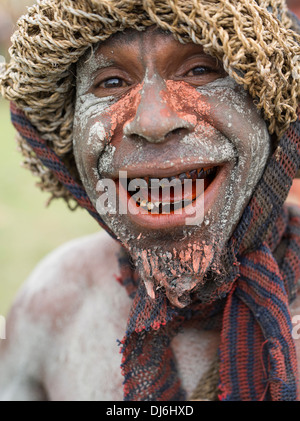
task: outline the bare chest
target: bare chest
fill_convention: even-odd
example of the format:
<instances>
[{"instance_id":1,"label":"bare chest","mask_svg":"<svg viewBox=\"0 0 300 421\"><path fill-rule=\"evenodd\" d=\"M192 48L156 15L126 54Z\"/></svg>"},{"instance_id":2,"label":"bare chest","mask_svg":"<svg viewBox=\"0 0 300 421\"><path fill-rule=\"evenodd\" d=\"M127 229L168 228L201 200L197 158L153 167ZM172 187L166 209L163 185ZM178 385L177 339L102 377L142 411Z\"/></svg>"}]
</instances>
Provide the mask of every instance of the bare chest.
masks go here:
<instances>
[{"instance_id":1,"label":"bare chest","mask_svg":"<svg viewBox=\"0 0 300 421\"><path fill-rule=\"evenodd\" d=\"M122 298L122 304L109 302L100 304L102 317L95 317L99 312L99 303L96 296L87 302L72 322L65 323L64 327L56 337L54 347L50 351L47 357L47 368L44 382L50 400L75 401L119 401L123 399L123 379L120 368L121 362L121 356L118 341L122 339L126 328L126 322L131 302L125 294ZM177 360L179 375L188 397L192 393L201 378L213 362L219 345L219 334L189 329L178 335L172 340L172 347ZM300 298L291 307L292 317L299 315L300 321ZM294 338L298 357L298 368L300 373L300 339Z\"/></svg>"},{"instance_id":2,"label":"bare chest","mask_svg":"<svg viewBox=\"0 0 300 421\"><path fill-rule=\"evenodd\" d=\"M47 355L46 372L44 379L44 383L49 399L53 401L114 401L123 400L123 378L120 367L122 356L118 342L123 338L126 327L126 322L131 302L124 294L121 305L117 306L117 303L106 302L101 305L101 314L105 313L105 317L95 317L99 312L99 303L96 296L89 300L72 321L63 322L63 328L55 338L55 345ZM189 329L175 337L171 344L177 360L179 373L183 385L189 396L197 385L199 380L208 368L215 357L218 344L218 337L210 332L200 332L194 329Z\"/></svg>"},{"instance_id":3,"label":"bare chest","mask_svg":"<svg viewBox=\"0 0 300 421\"><path fill-rule=\"evenodd\" d=\"M121 357L116 339L112 333L101 340L82 337L80 341L70 338L68 347L64 346L53 357L51 364L51 370L47 372L46 387L50 401L123 401L123 379L120 368ZM197 385L198 381L208 368L215 356L215 350L211 343L215 341L210 337L202 337L195 332L189 331L174 340L173 347L177 360L180 376L184 387L189 396Z\"/></svg>"}]
</instances>

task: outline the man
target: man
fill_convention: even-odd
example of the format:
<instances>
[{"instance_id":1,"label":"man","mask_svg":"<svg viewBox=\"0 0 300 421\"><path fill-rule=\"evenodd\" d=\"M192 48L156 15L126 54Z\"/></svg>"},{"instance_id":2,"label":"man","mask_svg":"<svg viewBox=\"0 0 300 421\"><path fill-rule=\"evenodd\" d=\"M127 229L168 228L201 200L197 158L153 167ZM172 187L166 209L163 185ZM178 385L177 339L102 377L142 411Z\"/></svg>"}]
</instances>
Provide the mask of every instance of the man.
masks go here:
<instances>
[{"instance_id":1,"label":"man","mask_svg":"<svg viewBox=\"0 0 300 421\"><path fill-rule=\"evenodd\" d=\"M297 366L300 359L300 345L294 338L292 316L298 314L297 282L299 278L299 216L295 209L283 209L283 204L299 167L299 70L295 58L300 52L296 21L288 15L284 2L245 1L151 2L54 1L48 0L31 9L19 22L19 28L13 40L12 60L1 80L3 94L12 101L12 117L30 168L41 175L43 188L51 191L54 197L74 198L94 216L110 235L105 232L67 244L46 258L35 270L20 292L8 319L6 340L1 342L0 387L2 400L120 400L123 396L127 400L298 400Z\"/></svg>"}]
</instances>

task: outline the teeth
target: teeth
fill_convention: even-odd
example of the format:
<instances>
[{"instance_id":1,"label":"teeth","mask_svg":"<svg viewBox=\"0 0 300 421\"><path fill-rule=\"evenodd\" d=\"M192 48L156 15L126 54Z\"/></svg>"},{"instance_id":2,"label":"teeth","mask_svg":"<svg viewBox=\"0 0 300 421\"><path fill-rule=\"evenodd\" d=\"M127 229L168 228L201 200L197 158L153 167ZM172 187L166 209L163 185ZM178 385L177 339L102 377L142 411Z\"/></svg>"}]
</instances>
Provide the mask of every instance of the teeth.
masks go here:
<instances>
[{"instance_id":1,"label":"teeth","mask_svg":"<svg viewBox=\"0 0 300 421\"><path fill-rule=\"evenodd\" d=\"M140 206L145 208L149 210L149 211L153 209L155 208L153 207L159 207L160 203L161 202L157 202L153 203L144 199L140 202ZM139 201L136 202L139 203Z\"/></svg>"},{"instance_id":2,"label":"teeth","mask_svg":"<svg viewBox=\"0 0 300 421\"><path fill-rule=\"evenodd\" d=\"M214 167L207 168L203 167L205 168L195 169L188 172L182 173L177 176L173 176L168 178L169 181L171 181L177 178L178 178L182 181L186 180L184 179L189 179L196 180L197 178L200 179L204 177L204 175L207 176L211 174L214 170Z\"/></svg>"},{"instance_id":3,"label":"teeth","mask_svg":"<svg viewBox=\"0 0 300 421\"><path fill-rule=\"evenodd\" d=\"M204 170L202 167L201 169L197 171L197 178L199 179L203 176L204 172Z\"/></svg>"},{"instance_id":4,"label":"teeth","mask_svg":"<svg viewBox=\"0 0 300 421\"><path fill-rule=\"evenodd\" d=\"M190 176L192 179L196 179L198 175L198 174L197 170L194 170L190 172Z\"/></svg>"},{"instance_id":5,"label":"teeth","mask_svg":"<svg viewBox=\"0 0 300 421\"><path fill-rule=\"evenodd\" d=\"M162 207L163 208L169 207L171 206L175 208L178 207L182 207L183 203L184 205L183 207L193 202L191 201L193 200L187 200L187 199L183 201L181 200L170 203L171 202L154 202L154 203L144 200L140 203L140 206L150 211L154 209L158 210L160 207L161 205ZM136 202L139 203L139 201Z\"/></svg>"},{"instance_id":6,"label":"teeth","mask_svg":"<svg viewBox=\"0 0 300 421\"><path fill-rule=\"evenodd\" d=\"M165 203L160 201L152 202L142 198L138 198L136 201L137 204L142 207L146 210L160 213L171 207L171 209L175 210L186 207L188 205L193 202L193 199L189 199L181 200L174 202L169 202ZM198 179L202 179L212 174L216 171L216 167L204 167L199 169L195 169L188 172L182 173L176 176L172 176L167 178L170 182L171 181L178 178L182 182L186 179L196 180ZM161 183L162 179L159 179L148 176L144 178L148 185L149 191L150 191L152 186L151 184L153 179ZM163 189L165 185L160 184L160 188ZM130 182L130 180L127 181Z\"/></svg>"},{"instance_id":7,"label":"teeth","mask_svg":"<svg viewBox=\"0 0 300 421\"><path fill-rule=\"evenodd\" d=\"M202 178L209 175L214 172L215 168L216 167L203 167L203 168L191 170L192 171L182 173L176 176L166 177L165 178L169 181L171 181L175 179L180 179L182 182L186 179L190 179L194 180ZM163 179L162 179L146 176L144 179L148 185L148 186L151 190L152 186L152 180L156 180L155 184L155 188L158 181L160 183L160 187L165 187L165 185L161 184L161 183ZM127 181L130 182L130 180Z\"/></svg>"}]
</instances>

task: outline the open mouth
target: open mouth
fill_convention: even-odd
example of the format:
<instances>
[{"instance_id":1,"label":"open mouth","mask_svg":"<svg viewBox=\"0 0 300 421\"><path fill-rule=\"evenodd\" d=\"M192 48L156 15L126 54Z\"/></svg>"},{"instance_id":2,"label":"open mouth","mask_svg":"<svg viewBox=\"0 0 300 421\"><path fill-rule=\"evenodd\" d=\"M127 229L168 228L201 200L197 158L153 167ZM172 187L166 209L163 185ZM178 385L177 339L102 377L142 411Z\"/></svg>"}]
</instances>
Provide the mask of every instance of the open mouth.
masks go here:
<instances>
[{"instance_id":1,"label":"open mouth","mask_svg":"<svg viewBox=\"0 0 300 421\"><path fill-rule=\"evenodd\" d=\"M150 214L171 214L192 204L209 186L217 175L219 168L218 166L206 166L178 174L163 178L158 178L147 176L136 179L128 178L127 185L128 199L133 199L137 207L139 207Z\"/></svg>"},{"instance_id":2,"label":"open mouth","mask_svg":"<svg viewBox=\"0 0 300 421\"><path fill-rule=\"evenodd\" d=\"M119 202L119 214L126 214L131 222L140 229L162 230L163 231L189 225L201 225L206 215L214 209L215 205L224 195L224 189L232 166L230 162L209 164L196 164L183 168L176 174L171 172L170 168L154 168L149 165L145 166L145 175L141 176L141 168L119 171L119 178L115 180ZM206 225L210 223L210 219L206 219Z\"/></svg>"}]
</instances>

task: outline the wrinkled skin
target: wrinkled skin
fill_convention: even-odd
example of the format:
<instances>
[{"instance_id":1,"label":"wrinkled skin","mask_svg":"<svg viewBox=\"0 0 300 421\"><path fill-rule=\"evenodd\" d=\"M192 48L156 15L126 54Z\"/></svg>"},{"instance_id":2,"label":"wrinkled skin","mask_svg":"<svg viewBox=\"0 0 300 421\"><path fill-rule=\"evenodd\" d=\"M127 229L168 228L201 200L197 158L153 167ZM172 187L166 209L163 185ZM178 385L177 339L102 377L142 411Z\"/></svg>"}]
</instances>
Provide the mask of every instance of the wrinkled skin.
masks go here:
<instances>
[{"instance_id":1,"label":"wrinkled skin","mask_svg":"<svg viewBox=\"0 0 300 421\"><path fill-rule=\"evenodd\" d=\"M174 176L197 168L213 166L218 168L217 175L201 197L204 201L204 216L192 225L187 225L186 219L173 216L120 214L118 201L117 212L110 211L101 216L105 222L127 248L136 263L149 295L155 300L155 289L163 287L173 306L184 307L189 303L195 292L198 299L204 300L212 294L216 288L212 279L218 278L219 282L226 270L222 262L227 243L264 169L269 153L270 141L265 122L256 109L250 96L227 75L216 59L204 53L202 47L191 43L182 45L170 35L156 29L151 28L142 33L130 31L114 36L84 57L78 66L77 95L74 125L74 150L78 168L85 188L94 205L101 194L97 188L98 179L118 180L119 171L126 171L130 179L149 176L159 178Z\"/></svg>"}]
</instances>

